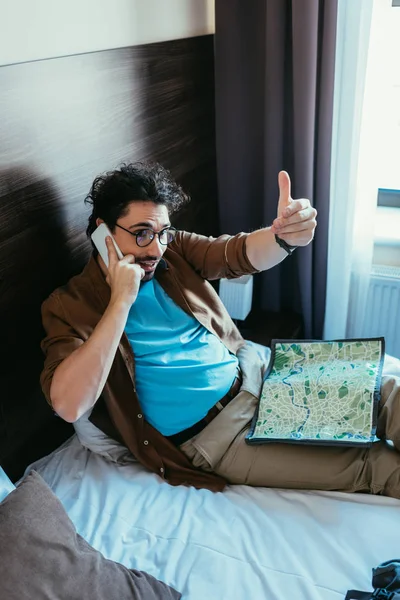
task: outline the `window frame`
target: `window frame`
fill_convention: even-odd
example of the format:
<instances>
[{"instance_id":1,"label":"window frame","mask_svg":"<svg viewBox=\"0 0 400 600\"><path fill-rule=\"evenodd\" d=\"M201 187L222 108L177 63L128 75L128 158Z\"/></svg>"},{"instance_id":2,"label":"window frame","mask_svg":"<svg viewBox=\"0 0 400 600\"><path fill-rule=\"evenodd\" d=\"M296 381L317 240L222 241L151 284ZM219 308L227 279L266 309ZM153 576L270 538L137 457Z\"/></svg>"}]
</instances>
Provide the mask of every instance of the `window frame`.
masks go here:
<instances>
[{"instance_id":1,"label":"window frame","mask_svg":"<svg viewBox=\"0 0 400 600\"><path fill-rule=\"evenodd\" d=\"M384 188L378 188L378 193L377 206L381 206L395 208L400 208L400 190L396 189Z\"/></svg>"}]
</instances>

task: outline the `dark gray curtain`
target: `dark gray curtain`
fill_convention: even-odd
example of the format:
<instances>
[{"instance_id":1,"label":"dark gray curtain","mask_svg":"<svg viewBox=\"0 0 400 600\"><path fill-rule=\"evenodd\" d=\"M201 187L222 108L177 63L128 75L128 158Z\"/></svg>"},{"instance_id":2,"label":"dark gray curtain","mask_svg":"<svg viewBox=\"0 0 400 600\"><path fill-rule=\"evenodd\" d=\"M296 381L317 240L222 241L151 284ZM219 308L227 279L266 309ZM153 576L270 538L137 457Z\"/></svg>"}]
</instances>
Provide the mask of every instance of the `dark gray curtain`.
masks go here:
<instances>
[{"instance_id":1,"label":"dark gray curtain","mask_svg":"<svg viewBox=\"0 0 400 600\"><path fill-rule=\"evenodd\" d=\"M216 0L216 32L215 39L217 152L220 224L223 233L253 230L270 224L276 216L278 196L277 175L284 168L291 176L293 197L308 197L318 211L318 226L313 244L297 251L279 266L259 276L255 290L254 305L265 310L292 310L302 315L305 337L322 338L325 305L329 204L329 192L337 0Z\"/></svg>"}]
</instances>

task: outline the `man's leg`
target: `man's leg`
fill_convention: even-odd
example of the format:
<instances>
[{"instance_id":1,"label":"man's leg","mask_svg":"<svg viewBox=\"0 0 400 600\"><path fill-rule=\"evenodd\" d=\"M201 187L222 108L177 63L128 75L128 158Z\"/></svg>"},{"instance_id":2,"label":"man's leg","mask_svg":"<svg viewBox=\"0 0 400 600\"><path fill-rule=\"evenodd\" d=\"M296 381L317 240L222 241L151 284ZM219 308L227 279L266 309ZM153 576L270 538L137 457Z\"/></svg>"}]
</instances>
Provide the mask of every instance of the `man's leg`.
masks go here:
<instances>
[{"instance_id":1,"label":"man's leg","mask_svg":"<svg viewBox=\"0 0 400 600\"><path fill-rule=\"evenodd\" d=\"M231 483L265 487L272 487L296 489L309 489L331 491L376 493L400 498L400 453L383 442L377 442L369 449L347 448L269 443L264 445L250 446L246 444L244 438L247 432L243 431L235 440L218 464L214 467L214 471L227 479Z\"/></svg>"},{"instance_id":2,"label":"man's leg","mask_svg":"<svg viewBox=\"0 0 400 600\"><path fill-rule=\"evenodd\" d=\"M386 495L400 498L400 453L383 441L374 443L369 449L269 443L262 445L250 446L245 443L245 437L248 431L247 427L236 436L231 445L219 462L214 467L214 471L223 476L232 483L242 483L255 486L326 490L348 492L366 492ZM378 422L378 438L392 440L398 451L400 448L400 380L393 377L385 377L382 381L381 403Z\"/></svg>"},{"instance_id":3,"label":"man's leg","mask_svg":"<svg viewBox=\"0 0 400 600\"><path fill-rule=\"evenodd\" d=\"M258 400L254 394L243 391L197 436L183 445L181 449L198 468L218 473L232 483L265 487L375 493L400 498L400 452L383 441L374 443L371 448L352 448L270 443L254 446L247 445L245 439ZM383 439L391 439L400 450L400 379L385 377L382 382L382 392L377 434Z\"/></svg>"},{"instance_id":4,"label":"man's leg","mask_svg":"<svg viewBox=\"0 0 400 600\"><path fill-rule=\"evenodd\" d=\"M394 445L396 449L400 451L400 378L392 376L386 376L382 378L381 391L381 397L377 428L377 437L383 440L390 440Z\"/></svg>"}]
</instances>

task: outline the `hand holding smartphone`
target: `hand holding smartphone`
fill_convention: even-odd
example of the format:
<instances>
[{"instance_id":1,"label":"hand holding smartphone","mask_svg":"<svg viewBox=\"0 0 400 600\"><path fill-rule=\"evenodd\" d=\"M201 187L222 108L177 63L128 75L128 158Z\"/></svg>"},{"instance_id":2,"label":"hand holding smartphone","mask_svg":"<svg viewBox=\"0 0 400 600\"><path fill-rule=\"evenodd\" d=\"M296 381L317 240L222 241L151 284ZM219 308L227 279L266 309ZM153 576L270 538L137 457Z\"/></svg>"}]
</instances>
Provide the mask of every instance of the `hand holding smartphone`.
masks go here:
<instances>
[{"instance_id":1,"label":"hand holding smartphone","mask_svg":"<svg viewBox=\"0 0 400 600\"><path fill-rule=\"evenodd\" d=\"M137 264L135 264L135 260L133 256L129 255L124 256L117 244L108 227L103 222L91 235L92 240L106 266L109 271L107 279L112 291L112 298L122 300L125 304L130 305L135 301L141 282L145 275L145 271ZM107 236L111 239L116 251L118 259L118 263L113 265L110 273L108 250L106 240Z\"/></svg>"},{"instance_id":2,"label":"hand holding smartphone","mask_svg":"<svg viewBox=\"0 0 400 600\"><path fill-rule=\"evenodd\" d=\"M109 236L113 242L115 248L119 259L120 260L124 257L109 229L105 223L101 223L92 234L91 238L107 268L108 268L109 264L108 251L106 243L106 237Z\"/></svg>"}]
</instances>

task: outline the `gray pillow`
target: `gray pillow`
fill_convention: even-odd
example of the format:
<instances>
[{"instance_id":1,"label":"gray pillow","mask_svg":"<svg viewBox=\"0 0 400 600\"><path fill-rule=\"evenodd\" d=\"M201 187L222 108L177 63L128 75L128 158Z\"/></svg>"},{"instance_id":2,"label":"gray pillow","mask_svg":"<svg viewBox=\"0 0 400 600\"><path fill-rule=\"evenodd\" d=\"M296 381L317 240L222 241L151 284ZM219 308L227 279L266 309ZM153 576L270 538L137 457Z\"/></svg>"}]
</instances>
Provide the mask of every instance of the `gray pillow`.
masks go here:
<instances>
[{"instance_id":1,"label":"gray pillow","mask_svg":"<svg viewBox=\"0 0 400 600\"><path fill-rule=\"evenodd\" d=\"M0 599L5 600L31 600L45 598L53 600L173 600L181 598L181 594L146 573L126 568L122 565L106 559L94 549L79 535L60 502L37 472L32 471L15 490L10 493L0 505Z\"/></svg>"}]
</instances>

